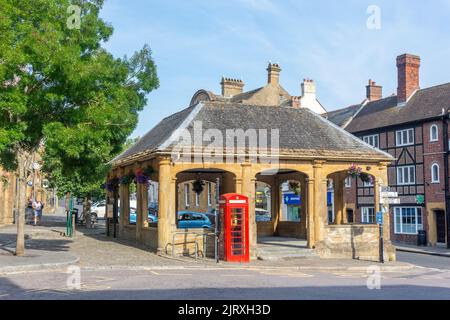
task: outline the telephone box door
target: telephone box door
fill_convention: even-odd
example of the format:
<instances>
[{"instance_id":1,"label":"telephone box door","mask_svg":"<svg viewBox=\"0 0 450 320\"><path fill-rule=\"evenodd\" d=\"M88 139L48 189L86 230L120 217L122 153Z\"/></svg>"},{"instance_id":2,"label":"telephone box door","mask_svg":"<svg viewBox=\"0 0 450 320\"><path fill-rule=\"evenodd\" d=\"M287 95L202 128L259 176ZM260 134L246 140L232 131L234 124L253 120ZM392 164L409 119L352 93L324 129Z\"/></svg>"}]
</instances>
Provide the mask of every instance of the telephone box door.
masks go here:
<instances>
[{"instance_id":1,"label":"telephone box door","mask_svg":"<svg viewBox=\"0 0 450 320\"><path fill-rule=\"evenodd\" d=\"M224 215L222 222L224 220L223 226L225 250L225 260L231 262L249 262L249 247L248 198L242 195L234 194L226 194L221 197L220 205L222 210L221 211Z\"/></svg>"}]
</instances>

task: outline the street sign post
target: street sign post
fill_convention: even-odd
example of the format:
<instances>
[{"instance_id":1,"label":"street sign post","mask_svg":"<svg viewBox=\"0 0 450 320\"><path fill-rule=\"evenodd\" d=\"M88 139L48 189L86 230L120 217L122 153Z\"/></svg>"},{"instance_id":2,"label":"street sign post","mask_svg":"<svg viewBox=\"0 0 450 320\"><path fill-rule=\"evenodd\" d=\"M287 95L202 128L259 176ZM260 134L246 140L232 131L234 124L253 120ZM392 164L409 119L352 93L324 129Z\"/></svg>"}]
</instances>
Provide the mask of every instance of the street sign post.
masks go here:
<instances>
[{"instance_id":1,"label":"street sign post","mask_svg":"<svg viewBox=\"0 0 450 320\"><path fill-rule=\"evenodd\" d=\"M376 215L376 221L379 227L379 243L380 259L380 263L384 263L384 252L383 233L383 212L377 212Z\"/></svg>"}]
</instances>

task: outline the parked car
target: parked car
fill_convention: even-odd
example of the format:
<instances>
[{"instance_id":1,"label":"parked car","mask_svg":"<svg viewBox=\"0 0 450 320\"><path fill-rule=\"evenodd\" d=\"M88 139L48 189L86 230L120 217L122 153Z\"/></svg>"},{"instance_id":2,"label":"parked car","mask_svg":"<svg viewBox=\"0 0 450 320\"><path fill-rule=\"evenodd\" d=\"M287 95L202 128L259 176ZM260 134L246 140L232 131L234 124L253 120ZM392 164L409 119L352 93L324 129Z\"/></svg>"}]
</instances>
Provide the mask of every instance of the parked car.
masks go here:
<instances>
[{"instance_id":1,"label":"parked car","mask_svg":"<svg viewBox=\"0 0 450 320\"><path fill-rule=\"evenodd\" d=\"M255 211L256 221L259 222L269 222L271 221L271 217L270 213L266 210L258 208L256 208Z\"/></svg>"},{"instance_id":2,"label":"parked car","mask_svg":"<svg viewBox=\"0 0 450 320\"><path fill-rule=\"evenodd\" d=\"M132 224L136 224L137 222L137 212L136 208L130 207L129 223Z\"/></svg>"},{"instance_id":3,"label":"parked car","mask_svg":"<svg viewBox=\"0 0 450 320\"><path fill-rule=\"evenodd\" d=\"M157 216L158 212L158 203L150 203L148 207L148 210L150 214Z\"/></svg>"},{"instance_id":4,"label":"parked car","mask_svg":"<svg viewBox=\"0 0 450 320\"><path fill-rule=\"evenodd\" d=\"M106 208L106 201L105 200L98 202L94 203L91 207L91 215L98 219L99 218L103 219L105 218Z\"/></svg>"},{"instance_id":5,"label":"parked car","mask_svg":"<svg viewBox=\"0 0 450 320\"><path fill-rule=\"evenodd\" d=\"M209 219L211 223L212 226L216 225L215 224L216 219L215 215L216 213L216 209L209 209L207 213L204 214L209 218Z\"/></svg>"},{"instance_id":6,"label":"parked car","mask_svg":"<svg viewBox=\"0 0 450 320\"><path fill-rule=\"evenodd\" d=\"M137 210L134 208L130 208L130 224L136 224L137 222ZM150 213L148 213L148 223L157 223L158 219L157 216L154 215Z\"/></svg>"},{"instance_id":7,"label":"parked car","mask_svg":"<svg viewBox=\"0 0 450 320\"><path fill-rule=\"evenodd\" d=\"M206 214L197 212L184 211L180 211L179 213L178 211L178 227L181 229L202 228L207 229L211 228L212 224L210 220L207 216Z\"/></svg>"}]
</instances>

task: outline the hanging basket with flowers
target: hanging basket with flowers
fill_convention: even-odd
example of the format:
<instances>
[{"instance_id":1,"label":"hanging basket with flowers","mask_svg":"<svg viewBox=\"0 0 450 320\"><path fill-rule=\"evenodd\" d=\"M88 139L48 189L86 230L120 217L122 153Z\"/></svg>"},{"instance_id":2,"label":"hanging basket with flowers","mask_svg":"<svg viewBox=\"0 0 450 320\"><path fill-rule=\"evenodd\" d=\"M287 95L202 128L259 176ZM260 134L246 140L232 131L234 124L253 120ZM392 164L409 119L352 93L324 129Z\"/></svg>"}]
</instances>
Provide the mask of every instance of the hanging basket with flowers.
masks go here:
<instances>
[{"instance_id":1,"label":"hanging basket with flowers","mask_svg":"<svg viewBox=\"0 0 450 320\"><path fill-rule=\"evenodd\" d=\"M119 180L117 177L106 182L107 183L103 185L105 189L109 192L113 192L118 189L119 185Z\"/></svg>"},{"instance_id":2,"label":"hanging basket with flowers","mask_svg":"<svg viewBox=\"0 0 450 320\"><path fill-rule=\"evenodd\" d=\"M294 181L290 181L289 184L289 189L293 191L295 195L299 195L300 193L300 185L299 183Z\"/></svg>"},{"instance_id":3,"label":"hanging basket with flowers","mask_svg":"<svg viewBox=\"0 0 450 320\"><path fill-rule=\"evenodd\" d=\"M350 168L348 170L348 177L355 178L360 178L362 182L367 183L373 184L373 176L367 173L363 172L361 167L357 167L356 165L352 164Z\"/></svg>"},{"instance_id":4,"label":"hanging basket with flowers","mask_svg":"<svg viewBox=\"0 0 450 320\"><path fill-rule=\"evenodd\" d=\"M203 192L205 184L203 180L198 179L193 182L193 186L192 190L197 194L201 194Z\"/></svg>"},{"instance_id":5,"label":"hanging basket with flowers","mask_svg":"<svg viewBox=\"0 0 450 320\"><path fill-rule=\"evenodd\" d=\"M150 180L152 176L153 174L154 176L155 170L151 167L146 167L148 168L138 170L136 173L136 182L139 184L147 184Z\"/></svg>"},{"instance_id":6,"label":"hanging basket with flowers","mask_svg":"<svg viewBox=\"0 0 450 320\"><path fill-rule=\"evenodd\" d=\"M134 181L135 177L135 175L133 174L127 174L129 175L125 175L121 177L120 178L120 184L125 185L129 185Z\"/></svg>"}]
</instances>

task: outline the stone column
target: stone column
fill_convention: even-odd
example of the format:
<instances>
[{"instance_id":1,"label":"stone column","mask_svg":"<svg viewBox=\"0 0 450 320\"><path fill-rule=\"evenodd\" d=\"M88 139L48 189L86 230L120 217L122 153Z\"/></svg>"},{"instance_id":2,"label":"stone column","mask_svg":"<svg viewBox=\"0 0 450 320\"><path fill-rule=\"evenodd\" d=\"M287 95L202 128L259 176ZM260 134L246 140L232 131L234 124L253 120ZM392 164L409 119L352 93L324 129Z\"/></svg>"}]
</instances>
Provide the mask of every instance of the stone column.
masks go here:
<instances>
[{"instance_id":1,"label":"stone column","mask_svg":"<svg viewBox=\"0 0 450 320\"><path fill-rule=\"evenodd\" d=\"M121 238L124 237L124 227L128 224L129 220L127 221L129 214L129 186L127 185L120 184L119 187L120 210L118 211L120 212L119 217L119 235ZM125 173L122 169L119 175L119 179Z\"/></svg>"},{"instance_id":2,"label":"stone column","mask_svg":"<svg viewBox=\"0 0 450 320\"><path fill-rule=\"evenodd\" d=\"M169 210L174 206L171 196L172 192L171 191L171 163L170 159L166 158L162 158L159 162L159 190L158 194L159 198L158 223L158 253L166 253L167 249L167 245L171 242L171 227L170 216L175 214Z\"/></svg>"},{"instance_id":3,"label":"stone column","mask_svg":"<svg viewBox=\"0 0 450 320\"><path fill-rule=\"evenodd\" d=\"M272 230L273 234L272 235L276 232L279 219L280 207L281 209L280 200L280 191L279 180L277 176L275 176L272 183L271 188L271 200L273 204L272 207L271 212L271 216Z\"/></svg>"},{"instance_id":4,"label":"stone column","mask_svg":"<svg viewBox=\"0 0 450 320\"><path fill-rule=\"evenodd\" d=\"M379 203L381 202L380 195L381 187L380 182L381 182L385 185L387 185L388 178L387 175L387 165L389 164L383 164L378 167L379 173L379 177L374 179L376 180L374 192L375 192L374 199L375 203L381 204ZM384 214L383 233L384 240L390 242L390 213L388 210L388 212ZM375 208L379 208L379 206ZM381 179L382 181L379 180Z\"/></svg>"},{"instance_id":5,"label":"stone column","mask_svg":"<svg viewBox=\"0 0 450 320\"><path fill-rule=\"evenodd\" d=\"M327 218L327 184L328 180L323 175L323 161L317 161L314 165L314 215L315 237L315 243L324 240L324 235Z\"/></svg>"},{"instance_id":6,"label":"stone column","mask_svg":"<svg viewBox=\"0 0 450 320\"><path fill-rule=\"evenodd\" d=\"M241 193L249 198L249 233L250 257L256 257L257 241L257 229L255 213L255 179L252 175L252 168L250 163L245 163L241 165L242 169L242 178Z\"/></svg>"},{"instance_id":7,"label":"stone column","mask_svg":"<svg viewBox=\"0 0 450 320\"><path fill-rule=\"evenodd\" d=\"M307 202L306 197L307 199L307 183L305 178L301 178L300 186L301 190L300 194L301 200L301 220L300 222L301 226L301 230L306 230L307 226L307 218L306 214L307 208L306 204Z\"/></svg>"},{"instance_id":8,"label":"stone column","mask_svg":"<svg viewBox=\"0 0 450 320\"><path fill-rule=\"evenodd\" d=\"M136 232L136 242L143 242L143 238L142 229L148 226L148 201L147 184L137 183L137 209Z\"/></svg>"},{"instance_id":9,"label":"stone column","mask_svg":"<svg viewBox=\"0 0 450 320\"><path fill-rule=\"evenodd\" d=\"M314 179L307 179L307 191L306 189L307 197L307 203L306 201L307 209L307 245L310 249L314 247L315 245L315 228L314 219L315 215L314 204L314 186L315 184Z\"/></svg>"},{"instance_id":10,"label":"stone column","mask_svg":"<svg viewBox=\"0 0 450 320\"><path fill-rule=\"evenodd\" d=\"M335 224L339 225L344 224L344 179L343 174L339 173L334 176L333 184L334 186L334 197L335 219Z\"/></svg>"}]
</instances>

